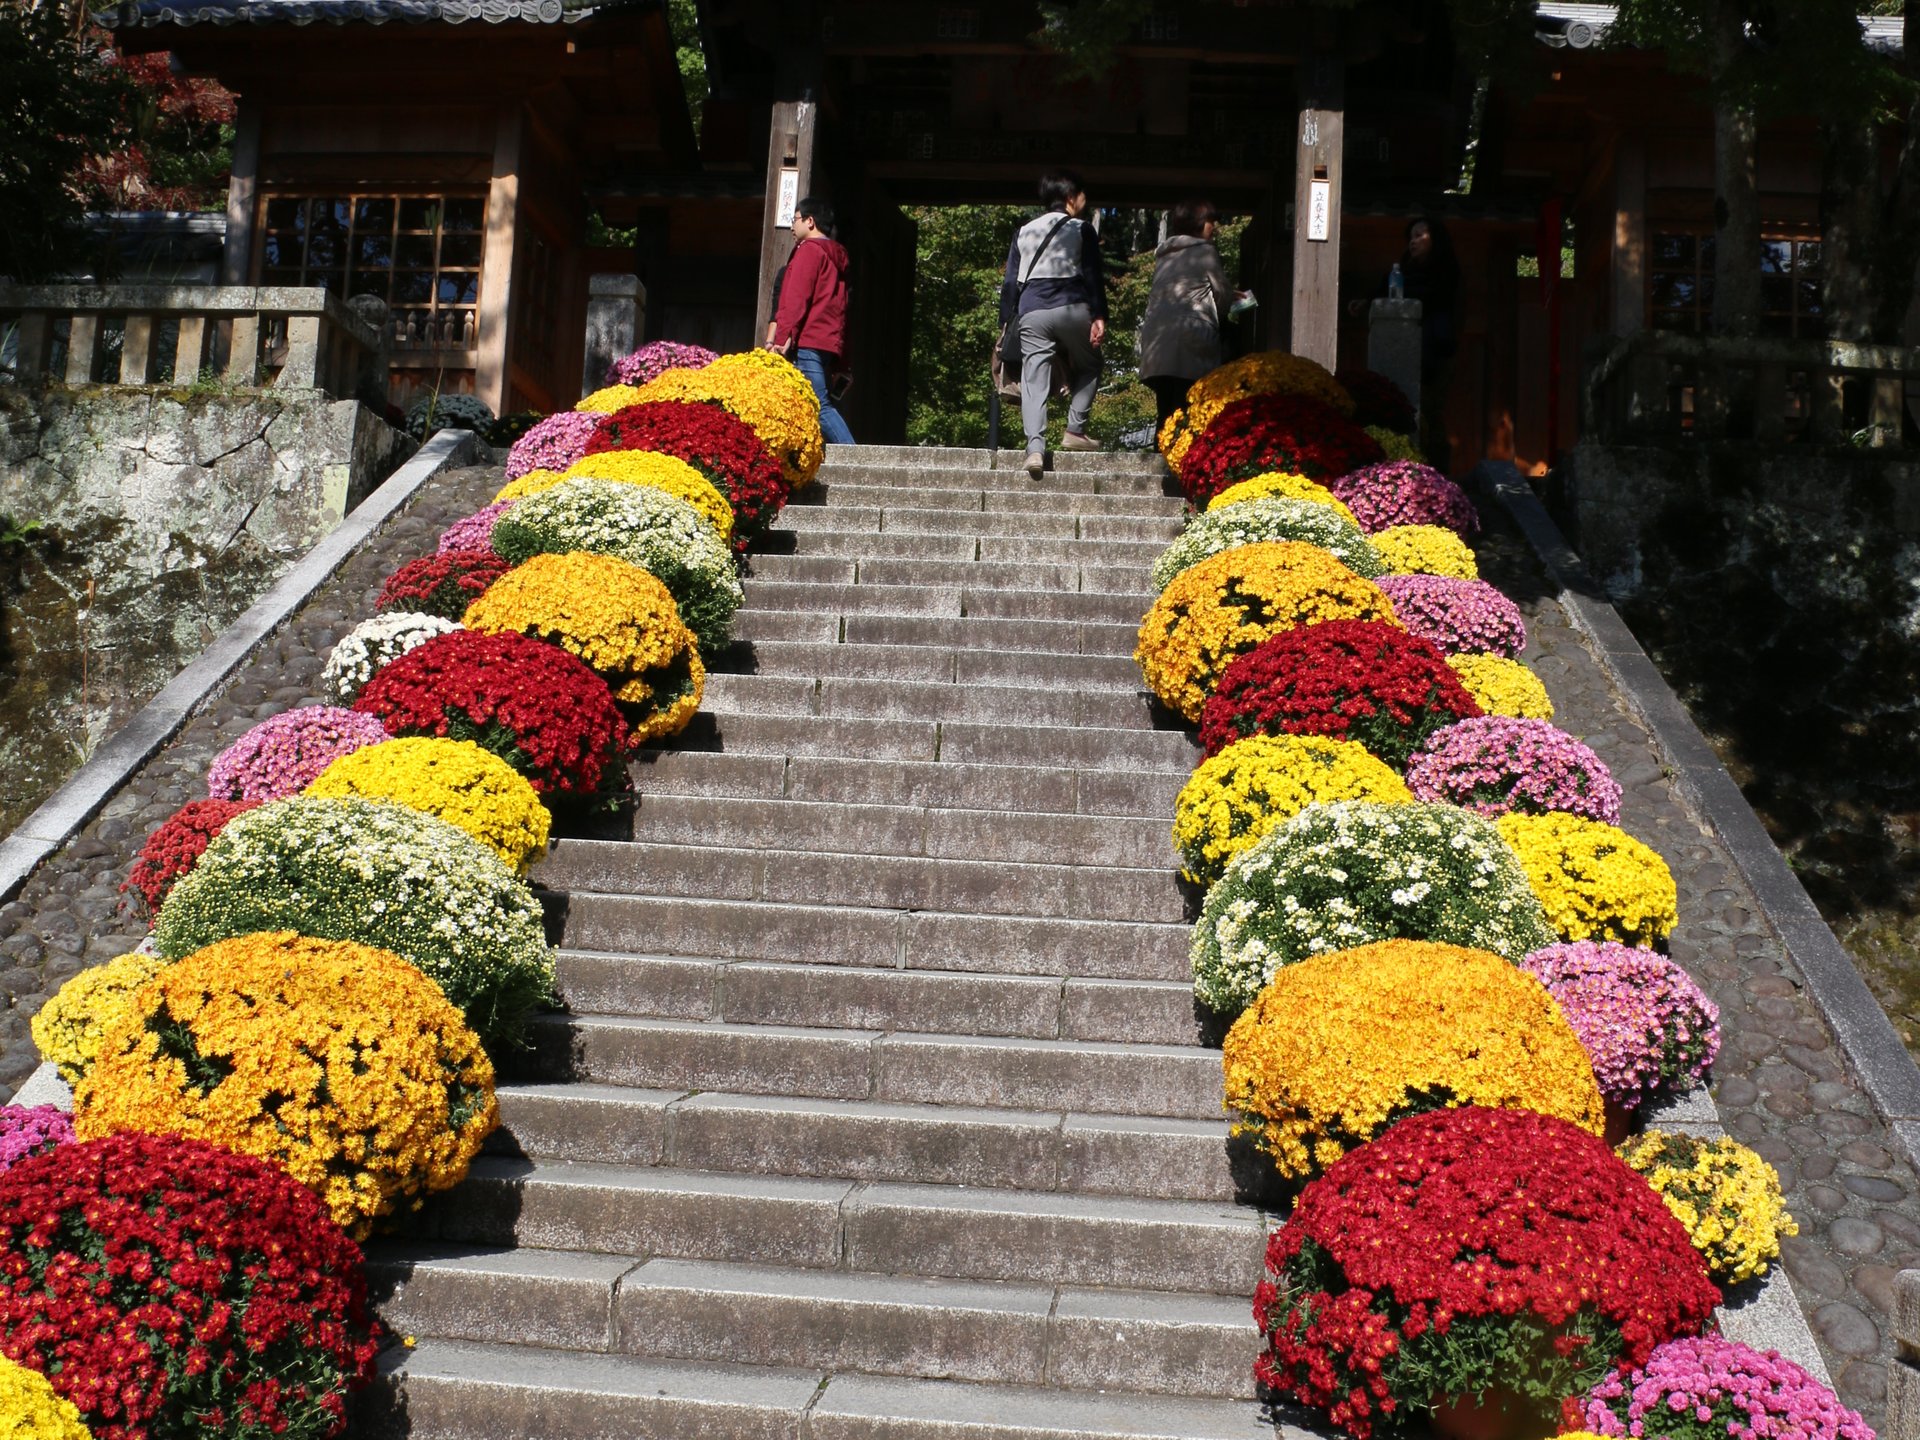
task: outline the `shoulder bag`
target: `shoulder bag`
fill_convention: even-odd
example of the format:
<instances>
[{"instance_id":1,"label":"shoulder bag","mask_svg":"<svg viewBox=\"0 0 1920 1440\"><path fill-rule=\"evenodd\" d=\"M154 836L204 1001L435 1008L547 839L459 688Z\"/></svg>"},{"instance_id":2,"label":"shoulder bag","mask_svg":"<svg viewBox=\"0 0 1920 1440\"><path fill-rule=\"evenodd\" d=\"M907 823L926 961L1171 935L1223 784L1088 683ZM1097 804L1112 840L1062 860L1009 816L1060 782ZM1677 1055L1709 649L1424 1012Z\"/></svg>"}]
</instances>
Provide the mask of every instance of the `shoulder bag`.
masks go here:
<instances>
[{"instance_id":1,"label":"shoulder bag","mask_svg":"<svg viewBox=\"0 0 1920 1440\"><path fill-rule=\"evenodd\" d=\"M1016 283L1014 318L1003 327L995 343L991 365L993 385L1004 397L1018 398L1020 394L1020 380L1023 358L1020 344L1018 303L1034 270L1050 245L1071 217L1063 214L1045 237ZM1057 374L1053 388L1059 388Z\"/></svg>"}]
</instances>

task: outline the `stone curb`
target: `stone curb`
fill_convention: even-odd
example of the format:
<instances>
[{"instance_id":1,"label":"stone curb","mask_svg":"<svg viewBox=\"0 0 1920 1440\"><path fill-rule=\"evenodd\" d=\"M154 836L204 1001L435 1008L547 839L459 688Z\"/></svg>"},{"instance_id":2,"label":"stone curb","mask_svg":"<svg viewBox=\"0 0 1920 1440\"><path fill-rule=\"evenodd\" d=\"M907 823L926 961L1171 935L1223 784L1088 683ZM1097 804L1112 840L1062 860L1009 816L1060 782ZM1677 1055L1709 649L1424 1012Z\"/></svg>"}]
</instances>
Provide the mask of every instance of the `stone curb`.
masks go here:
<instances>
[{"instance_id":1,"label":"stone curb","mask_svg":"<svg viewBox=\"0 0 1920 1440\"><path fill-rule=\"evenodd\" d=\"M1672 766L1674 786L1683 803L1720 838L1803 976L1809 996L1827 1021L1861 1083L1916 1168L1920 1170L1920 1072L1860 974L1694 720L1587 571L1531 487L1514 473L1490 477L1492 489L1541 557L1558 589L1557 599Z\"/></svg>"},{"instance_id":2,"label":"stone curb","mask_svg":"<svg viewBox=\"0 0 1920 1440\"><path fill-rule=\"evenodd\" d=\"M440 470L466 463L483 449L472 432L444 430L432 437L398 470L282 576L273 586L97 749L78 771L0 843L0 905L17 895L31 873L82 828L139 767L171 739L260 642L286 622L374 532Z\"/></svg>"}]
</instances>

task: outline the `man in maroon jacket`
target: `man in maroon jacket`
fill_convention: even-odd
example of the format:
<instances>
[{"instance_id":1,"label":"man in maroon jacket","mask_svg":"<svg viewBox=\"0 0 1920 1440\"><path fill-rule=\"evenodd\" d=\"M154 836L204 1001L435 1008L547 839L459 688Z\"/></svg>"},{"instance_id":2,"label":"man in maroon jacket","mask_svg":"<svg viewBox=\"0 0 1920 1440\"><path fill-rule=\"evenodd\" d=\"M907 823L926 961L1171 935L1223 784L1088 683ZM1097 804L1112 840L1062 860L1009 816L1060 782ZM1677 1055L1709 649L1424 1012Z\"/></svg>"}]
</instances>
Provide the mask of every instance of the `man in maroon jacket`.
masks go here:
<instances>
[{"instance_id":1,"label":"man in maroon jacket","mask_svg":"<svg viewBox=\"0 0 1920 1440\"><path fill-rule=\"evenodd\" d=\"M827 233L834 223L829 203L809 196L797 202L792 230L798 241L779 288L771 348L783 353L792 348L796 365L808 379L820 401L822 431L827 444L854 444L850 429L834 405L826 379L845 353L846 275L848 252Z\"/></svg>"}]
</instances>

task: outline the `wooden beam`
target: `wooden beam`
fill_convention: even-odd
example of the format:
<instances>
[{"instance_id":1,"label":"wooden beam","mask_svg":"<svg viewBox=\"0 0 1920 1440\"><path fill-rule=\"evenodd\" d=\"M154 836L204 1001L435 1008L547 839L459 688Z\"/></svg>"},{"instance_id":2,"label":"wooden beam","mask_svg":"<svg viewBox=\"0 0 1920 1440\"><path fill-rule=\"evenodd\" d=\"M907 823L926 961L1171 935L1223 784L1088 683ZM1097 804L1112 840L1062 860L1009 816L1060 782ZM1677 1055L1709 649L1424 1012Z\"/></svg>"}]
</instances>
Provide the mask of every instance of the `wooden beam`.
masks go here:
<instances>
[{"instance_id":1,"label":"wooden beam","mask_svg":"<svg viewBox=\"0 0 1920 1440\"><path fill-rule=\"evenodd\" d=\"M1305 60L1298 71L1298 113L1295 154L1293 273L1290 350L1334 370L1337 362L1344 133L1345 63L1339 56L1327 52Z\"/></svg>"},{"instance_id":2,"label":"wooden beam","mask_svg":"<svg viewBox=\"0 0 1920 1440\"><path fill-rule=\"evenodd\" d=\"M1611 295L1611 331L1616 337L1634 335L1646 328L1648 267L1646 143L1638 136L1622 139L1615 150Z\"/></svg>"},{"instance_id":3,"label":"wooden beam","mask_svg":"<svg viewBox=\"0 0 1920 1440\"><path fill-rule=\"evenodd\" d=\"M475 378L475 395L498 415L506 414L510 345L511 293L519 216L521 153L525 125L521 106L517 102L503 107L499 116L493 168L487 199L480 294L477 312L478 360Z\"/></svg>"},{"instance_id":4,"label":"wooden beam","mask_svg":"<svg viewBox=\"0 0 1920 1440\"><path fill-rule=\"evenodd\" d=\"M783 101L774 103L767 164L754 335L755 343L763 343L772 314L771 292L774 275L791 255L795 243L786 223L782 223L782 186L790 186L793 201L809 194L813 183L817 105L808 101Z\"/></svg>"},{"instance_id":5,"label":"wooden beam","mask_svg":"<svg viewBox=\"0 0 1920 1440\"><path fill-rule=\"evenodd\" d=\"M260 152L261 126L261 105L244 95L237 102L225 232L220 279L222 284L235 285L254 283L255 272L253 239L257 209L256 194Z\"/></svg>"}]
</instances>

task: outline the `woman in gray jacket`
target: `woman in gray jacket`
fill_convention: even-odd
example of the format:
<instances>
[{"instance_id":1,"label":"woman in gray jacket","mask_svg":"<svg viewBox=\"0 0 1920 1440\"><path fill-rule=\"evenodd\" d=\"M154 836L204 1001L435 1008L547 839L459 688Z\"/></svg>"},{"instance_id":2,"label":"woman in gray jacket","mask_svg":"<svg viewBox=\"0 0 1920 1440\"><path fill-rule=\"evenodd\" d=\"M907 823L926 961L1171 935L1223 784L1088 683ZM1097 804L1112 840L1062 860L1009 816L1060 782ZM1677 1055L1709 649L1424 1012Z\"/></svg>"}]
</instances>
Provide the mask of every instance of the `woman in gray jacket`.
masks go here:
<instances>
[{"instance_id":1,"label":"woman in gray jacket","mask_svg":"<svg viewBox=\"0 0 1920 1440\"><path fill-rule=\"evenodd\" d=\"M1179 202L1168 215L1169 238L1157 250L1153 282L1138 334L1139 374L1156 396L1159 426L1183 404L1190 384L1222 363L1221 328L1237 295L1226 276L1214 238L1219 225L1216 209L1204 200Z\"/></svg>"}]
</instances>

